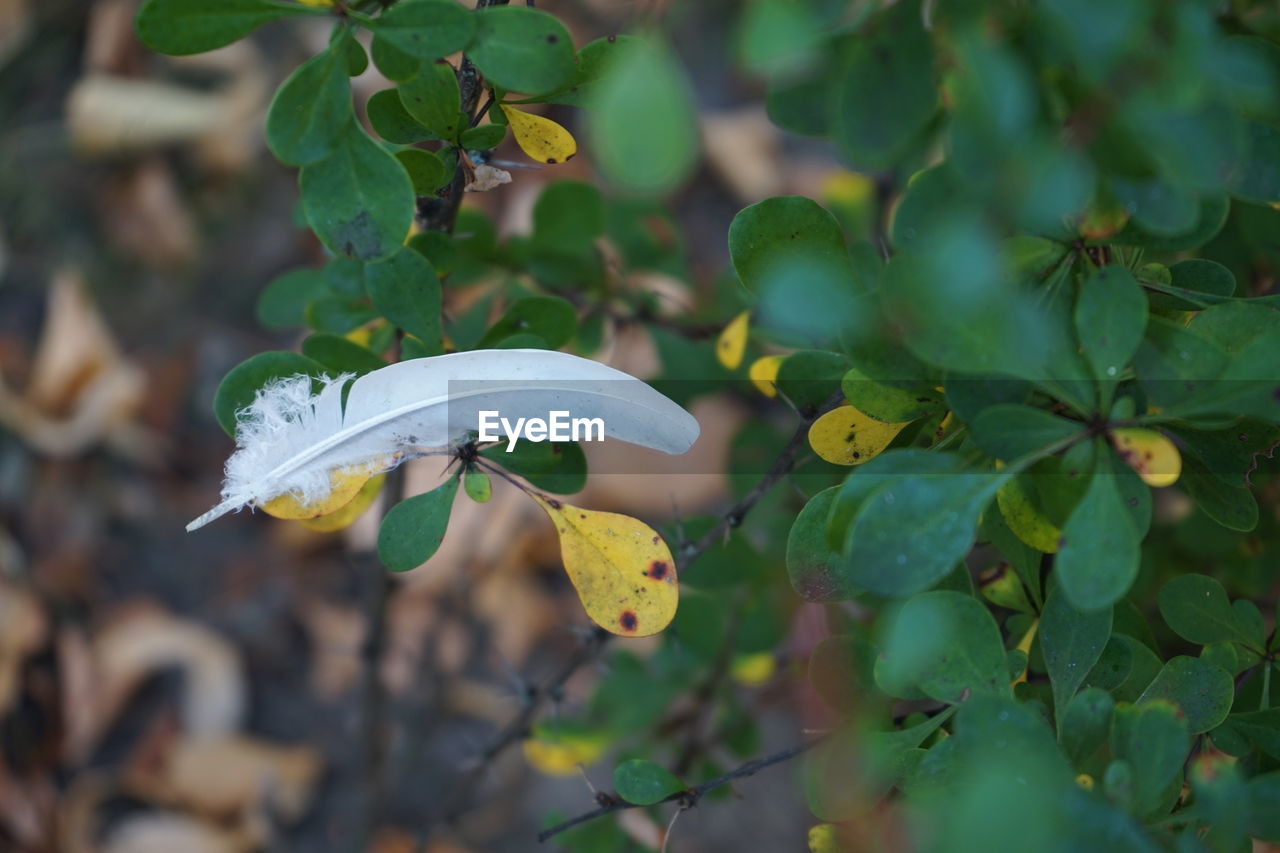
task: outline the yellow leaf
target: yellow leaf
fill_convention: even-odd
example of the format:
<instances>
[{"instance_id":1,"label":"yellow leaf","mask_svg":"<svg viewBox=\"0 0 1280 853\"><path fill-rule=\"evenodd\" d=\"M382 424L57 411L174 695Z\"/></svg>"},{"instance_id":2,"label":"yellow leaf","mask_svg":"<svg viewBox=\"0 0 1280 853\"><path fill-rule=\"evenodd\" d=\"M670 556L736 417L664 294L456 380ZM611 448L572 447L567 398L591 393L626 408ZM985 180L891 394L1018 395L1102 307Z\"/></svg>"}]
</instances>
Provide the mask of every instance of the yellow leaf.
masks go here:
<instances>
[{"instance_id":1,"label":"yellow leaf","mask_svg":"<svg viewBox=\"0 0 1280 853\"><path fill-rule=\"evenodd\" d=\"M566 162L577 153L576 141L569 131L557 123L544 117L504 105L502 110L506 116L513 135L520 148L531 158L540 162L551 164Z\"/></svg>"},{"instance_id":2,"label":"yellow leaf","mask_svg":"<svg viewBox=\"0 0 1280 853\"><path fill-rule=\"evenodd\" d=\"M333 0L296 0L301 4L314 7L330 7L334 5Z\"/></svg>"},{"instance_id":3,"label":"yellow leaf","mask_svg":"<svg viewBox=\"0 0 1280 853\"><path fill-rule=\"evenodd\" d=\"M822 193L825 198L833 203L850 205L861 204L873 198L875 187L874 180L866 175L856 172L840 170L831 174L822 181Z\"/></svg>"},{"instance_id":4,"label":"yellow leaf","mask_svg":"<svg viewBox=\"0 0 1280 853\"><path fill-rule=\"evenodd\" d=\"M1008 528L1026 545L1044 553L1056 553L1062 532L1037 507L1023 480L1015 476L997 491L997 504Z\"/></svg>"},{"instance_id":5,"label":"yellow leaf","mask_svg":"<svg viewBox=\"0 0 1280 853\"><path fill-rule=\"evenodd\" d=\"M1093 791L1095 784L1095 780L1090 774L1082 773L1077 776L1075 781L1080 788L1086 791Z\"/></svg>"},{"instance_id":6,"label":"yellow leaf","mask_svg":"<svg viewBox=\"0 0 1280 853\"><path fill-rule=\"evenodd\" d=\"M345 528L353 523L373 504L380 492L386 477L383 473L367 480L354 497L337 511L317 517L299 519L300 523L309 529L319 532L334 532Z\"/></svg>"},{"instance_id":7,"label":"yellow leaf","mask_svg":"<svg viewBox=\"0 0 1280 853\"><path fill-rule=\"evenodd\" d=\"M1017 645L1016 648L1029 656L1030 650L1038 629L1039 620L1037 618L1031 625ZM1014 686L1027 680L1027 674L1028 670L1024 666L1024 671L1010 683Z\"/></svg>"},{"instance_id":8,"label":"yellow leaf","mask_svg":"<svg viewBox=\"0 0 1280 853\"><path fill-rule=\"evenodd\" d=\"M731 677L739 683L749 687L754 687L762 685L768 682L776 671L776 658L772 652L761 652L755 654L741 655L734 658L731 664L730 671Z\"/></svg>"},{"instance_id":9,"label":"yellow leaf","mask_svg":"<svg viewBox=\"0 0 1280 853\"><path fill-rule=\"evenodd\" d=\"M721 365L730 370L736 370L742 362L749 332L749 312L744 311L731 320L718 336L716 343L716 356ZM777 372L776 367L774 373L775 378Z\"/></svg>"},{"instance_id":10,"label":"yellow leaf","mask_svg":"<svg viewBox=\"0 0 1280 853\"><path fill-rule=\"evenodd\" d=\"M310 519L328 515L341 509L354 499L372 476L387 466L380 462L332 470L330 474L331 491L328 496L313 503L303 503L294 493L286 493L259 505L260 509L274 517L293 520Z\"/></svg>"},{"instance_id":11,"label":"yellow leaf","mask_svg":"<svg viewBox=\"0 0 1280 853\"><path fill-rule=\"evenodd\" d=\"M558 530L563 562L587 614L597 625L614 634L631 637L651 636L664 629L675 615L679 596L675 565L668 546L653 529L634 518L619 514L581 509L552 498L534 495L535 499L551 518Z\"/></svg>"},{"instance_id":12,"label":"yellow leaf","mask_svg":"<svg viewBox=\"0 0 1280 853\"><path fill-rule=\"evenodd\" d=\"M1178 480L1181 470L1180 452L1170 439L1155 430L1136 428L1114 429L1111 434L1112 441L1117 451L1129 466L1135 470L1146 484L1156 488L1171 486Z\"/></svg>"},{"instance_id":13,"label":"yellow leaf","mask_svg":"<svg viewBox=\"0 0 1280 853\"><path fill-rule=\"evenodd\" d=\"M825 823L812 826L808 832L807 841L810 853L840 853L843 849L839 844L838 830L835 825Z\"/></svg>"},{"instance_id":14,"label":"yellow leaf","mask_svg":"<svg viewBox=\"0 0 1280 853\"><path fill-rule=\"evenodd\" d=\"M764 395L771 398L777 395L776 380L780 367L786 356L776 355L760 357L752 363L748 370L749 377L757 389Z\"/></svg>"},{"instance_id":15,"label":"yellow leaf","mask_svg":"<svg viewBox=\"0 0 1280 853\"><path fill-rule=\"evenodd\" d=\"M386 320L378 319L357 327L346 334L345 338L363 347L368 348L374 332L386 324Z\"/></svg>"},{"instance_id":16,"label":"yellow leaf","mask_svg":"<svg viewBox=\"0 0 1280 853\"><path fill-rule=\"evenodd\" d=\"M608 748L608 739L598 734L581 734L575 733L552 736L536 736L523 741L522 747L525 758L532 767L545 775L554 776L566 776L575 774L579 765L589 765L598 760Z\"/></svg>"},{"instance_id":17,"label":"yellow leaf","mask_svg":"<svg viewBox=\"0 0 1280 853\"><path fill-rule=\"evenodd\" d=\"M819 417L809 428L808 439L811 447L823 460L840 465L857 465L867 462L883 451L897 435L910 422L886 423L871 418L847 403Z\"/></svg>"}]
</instances>

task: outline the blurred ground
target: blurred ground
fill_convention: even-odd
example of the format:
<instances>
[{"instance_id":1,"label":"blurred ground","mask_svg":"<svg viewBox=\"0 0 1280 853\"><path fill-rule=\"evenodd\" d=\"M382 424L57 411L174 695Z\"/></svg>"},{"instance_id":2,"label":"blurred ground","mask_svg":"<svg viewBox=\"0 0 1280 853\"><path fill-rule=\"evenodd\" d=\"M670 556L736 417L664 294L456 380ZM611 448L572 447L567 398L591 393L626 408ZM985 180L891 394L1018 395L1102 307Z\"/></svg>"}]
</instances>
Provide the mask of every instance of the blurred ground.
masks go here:
<instances>
[{"instance_id":1,"label":"blurred ground","mask_svg":"<svg viewBox=\"0 0 1280 853\"><path fill-rule=\"evenodd\" d=\"M297 340L265 334L252 319L256 295L273 275L322 260L318 244L293 224L294 174L271 161L261 142L262 109L278 81L325 38L325 30L280 25L212 56L175 60L147 55L130 34L133 0L0 0L0 675L0 850L190 851L424 849L440 852L527 850L547 809L575 813L592 805L582 780L537 777L512 748L484 775L476 809L453 830L439 829L444 810L492 732L517 712L522 683L542 679L579 646L586 623L562 572L550 529L501 489L482 519L456 512L445 547L429 565L394 583L367 553L372 527L359 524L344 541L259 517L236 517L191 537L182 526L214 501L229 443L208 411L216 384L230 367L260 350L294 346ZM707 281L723 262L727 222L742 204L779 192L810 190L826 167L783 158L749 89L726 72L728 3L676 4L666 15L706 109L707 166L677 201L697 276ZM683 817L674 850L792 850L806 822L792 772L782 770L738 785L749 806L710 805ZM598 0L546 4L571 25L580 44L656 9ZM519 229L546 174L520 171L515 183L480 199L507 229ZM599 484L593 505L658 516L670 512L670 494ZM783 686L759 696L766 747L788 743L797 725ZM685 509L716 502L721 485L713 479L688 488ZM371 639L369 616L393 583L382 640ZM587 669L568 684L564 704L579 702L598 670ZM728 407L707 415L726 437L738 416ZM553 177L589 176L589 151ZM381 86L371 71L357 83L360 99ZM408 476L423 486L436 472L424 462ZM373 690L370 659L379 651L382 689Z\"/></svg>"}]
</instances>

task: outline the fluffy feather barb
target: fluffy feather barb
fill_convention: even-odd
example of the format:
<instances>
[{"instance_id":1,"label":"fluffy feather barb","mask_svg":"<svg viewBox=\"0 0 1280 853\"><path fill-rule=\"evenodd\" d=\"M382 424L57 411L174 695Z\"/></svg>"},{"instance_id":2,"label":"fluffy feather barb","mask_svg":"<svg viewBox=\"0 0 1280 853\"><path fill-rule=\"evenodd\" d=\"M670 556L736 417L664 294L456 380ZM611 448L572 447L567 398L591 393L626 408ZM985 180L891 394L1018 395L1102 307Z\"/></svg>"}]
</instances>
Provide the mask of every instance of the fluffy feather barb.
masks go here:
<instances>
[{"instance_id":1,"label":"fluffy feather barb","mask_svg":"<svg viewBox=\"0 0 1280 853\"><path fill-rule=\"evenodd\" d=\"M479 410L497 410L509 417L543 417L552 410L567 410L579 417L602 418L608 436L674 454L684 453L699 436L698 422L681 407L636 378L594 361L559 352L540 350L480 350L401 362L372 372L351 382L344 410L342 396L351 375L322 379L320 391L313 393L312 379L300 376L277 380L261 389L252 404L238 414L235 454L228 459L221 503L186 527L191 531L227 513L289 493L308 504L328 497L333 470L362 464L385 470L419 449L444 447L462 440L477 426Z\"/></svg>"}]
</instances>

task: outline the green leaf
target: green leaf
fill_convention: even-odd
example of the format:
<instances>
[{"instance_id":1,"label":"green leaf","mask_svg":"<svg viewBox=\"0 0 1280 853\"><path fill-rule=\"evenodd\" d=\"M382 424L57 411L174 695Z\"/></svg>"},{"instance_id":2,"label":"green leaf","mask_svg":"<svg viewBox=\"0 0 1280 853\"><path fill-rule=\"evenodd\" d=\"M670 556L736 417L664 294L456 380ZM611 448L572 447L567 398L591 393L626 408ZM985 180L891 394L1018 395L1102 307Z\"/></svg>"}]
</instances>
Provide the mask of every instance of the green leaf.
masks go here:
<instances>
[{"instance_id":1,"label":"green leaf","mask_svg":"<svg viewBox=\"0 0 1280 853\"><path fill-rule=\"evenodd\" d=\"M877 488L900 481L914 475L935 475L948 477L962 473L965 467L963 458L953 453L937 453L914 449L901 449L885 451L849 474L833 502L827 526L828 543L833 550L843 551L848 543L848 533L858 513L866 503L867 499Z\"/></svg>"},{"instance_id":2,"label":"green leaf","mask_svg":"<svg viewBox=\"0 0 1280 853\"><path fill-rule=\"evenodd\" d=\"M805 600L818 602L847 600L856 596L859 590L850 583L841 567L843 558L840 553L832 550L827 539L827 523L832 506L842 487L835 486L813 495L801 510L793 523L787 540L786 559L788 573L792 587Z\"/></svg>"},{"instance_id":3,"label":"green leaf","mask_svg":"<svg viewBox=\"0 0 1280 853\"><path fill-rule=\"evenodd\" d=\"M448 481L430 492L406 499L395 505L382 520L377 539L377 552L382 563L389 571L402 572L416 568L430 558L438 549L445 534L458 484L458 477L451 477Z\"/></svg>"},{"instance_id":4,"label":"green leaf","mask_svg":"<svg viewBox=\"0 0 1280 853\"><path fill-rule=\"evenodd\" d=\"M743 285L749 290L760 293L775 270L787 267L798 261L813 262L852 273L841 228L834 216L811 199L801 196L771 197L745 208L734 217L729 230L729 248L734 268Z\"/></svg>"},{"instance_id":5,"label":"green leaf","mask_svg":"<svg viewBox=\"0 0 1280 853\"><path fill-rule=\"evenodd\" d=\"M925 590L945 577L973 546L978 519L1003 481L1002 476L984 473L962 473L944 475L911 474L881 486L866 496L849 530L846 542L845 557L852 583L885 596L902 596Z\"/></svg>"},{"instance_id":6,"label":"green leaf","mask_svg":"<svg viewBox=\"0 0 1280 853\"><path fill-rule=\"evenodd\" d=\"M788 356L779 368L775 383L780 392L801 412L812 412L836 393L849 366L848 358L840 354L819 350L803 350Z\"/></svg>"},{"instance_id":7,"label":"green leaf","mask_svg":"<svg viewBox=\"0 0 1280 853\"><path fill-rule=\"evenodd\" d=\"M431 195L450 180L452 176L452 170L447 168L444 162L433 152L421 149L410 148L396 152L395 157L409 174L415 193L421 196Z\"/></svg>"},{"instance_id":8,"label":"green leaf","mask_svg":"<svg viewBox=\"0 0 1280 853\"><path fill-rule=\"evenodd\" d=\"M1143 292L1127 269L1121 266L1111 265L1098 270L1080 283L1074 316L1077 335L1096 378L1113 381L1128 364L1141 342L1148 317L1148 304Z\"/></svg>"},{"instance_id":9,"label":"green leaf","mask_svg":"<svg viewBox=\"0 0 1280 853\"><path fill-rule=\"evenodd\" d=\"M259 296L256 313L259 322L266 327L279 327L300 326L305 323L305 310L309 303L329 294L329 289L322 271L312 269L297 269L281 275L272 280Z\"/></svg>"},{"instance_id":10,"label":"green leaf","mask_svg":"<svg viewBox=\"0 0 1280 853\"><path fill-rule=\"evenodd\" d=\"M972 597L954 591L934 591L913 596L893 617L883 640L880 664L887 668L892 682L916 685L925 695L940 701L957 704L972 694L1010 695L1006 657L999 631L988 609Z\"/></svg>"},{"instance_id":11,"label":"green leaf","mask_svg":"<svg viewBox=\"0 0 1280 853\"><path fill-rule=\"evenodd\" d=\"M431 62L423 64L418 74L398 87L399 97L406 112L416 121L442 139L455 140L466 126L466 118L461 112L459 87L453 67L444 62Z\"/></svg>"},{"instance_id":12,"label":"green leaf","mask_svg":"<svg viewBox=\"0 0 1280 853\"><path fill-rule=\"evenodd\" d=\"M841 390L851 405L868 416L887 423L911 421L947 409L943 394L927 383L908 383L886 384L871 379L856 368L850 368L841 379Z\"/></svg>"},{"instance_id":13,"label":"green leaf","mask_svg":"<svg viewBox=\"0 0 1280 853\"><path fill-rule=\"evenodd\" d=\"M351 87L342 50L348 39L343 40L299 66L285 81L273 97L266 119L266 141L273 154L284 164L299 166L314 163L331 155L345 125L352 120Z\"/></svg>"},{"instance_id":14,"label":"green leaf","mask_svg":"<svg viewBox=\"0 0 1280 853\"><path fill-rule=\"evenodd\" d=\"M1280 842L1280 772L1271 772L1251 778L1247 785L1250 816L1248 835L1269 842Z\"/></svg>"},{"instance_id":15,"label":"green leaf","mask_svg":"<svg viewBox=\"0 0 1280 853\"><path fill-rule=\"evenodd\" d=\"M1136 221L1131 219L1120 232L1103 242L1111 244L1141 246L1150 250L1165 252L1183 251L1204 245L1222 230L1230 209L1230 201L1224 195L1212 195L1200 199L1195 224L1181 233L1170 235L1157 235L1146 230Z\"/></svg>"},{"instance_id":16,"label":"green leaf","mask_svg":"<svg viewBox=\"0 0 1280 853\"><path fill-rule=\"evenodd\" d=\"M296 375L321 376L327 373L325 367L317 361L300 354L288 351L269 351L255 355L235 367L224 377L215 394L213 408L215 417L226 433L234 437L236 429L236 413L252 403L258 391L272 379L292 377Z\"/></svg>"},{"instance_id":17,"label":"green leaf","mask_svg":"<svg viewBox=\"0 0 1280 853\"><path fill-rule=\"evenodd\" d=\"M297 4L289 4L262 0L146 0L138 10L135 20L136 31L143 43L153 50L172 55L187 55L213 50L238 40L266 22L292 16L324 14L328 12Z\"/></svg>"},{"instance_id":18,"label":"green leaf","mask_svg":"<svg viewBox=\"0 0 1280 853\"><path fill-rule=\"evenodd\" d=\"M421 60L432 61L466 48L476 30L476 23L472 12L452 0L401 0L388 9L369 26L377 37L403 53Z\"/></svg>"},{"instance_id":19,"label":"green leaf","mask_svg":"<svg viewBox=\"0 0 1280 853\"><path fill-rule=\"evenodd\" d=\"M1255 529L1259 520L1259 509L1256 498L1248 488L1230 485L1221 478L1208 472L1199 461L1189 457L1184 457L1180 483L1195 503L1205 514L1224 527L1238 532L1249 532Z\"/></svg>"},{"instance_id":20,"label":"green leaf","mask_svg":"<svg viewBox=\"0 0 1280 853\"><path fill-rule=\"evenodd\" d=\"M1082 766L1107 739L1115 703L1110 694L1096 686L1082 690L1074 695L1063 710L1058 712L1060 732L1059 736L1063 750L1075 766Z\"/></svg>"},{"instance_id":21,"label":"green leaf","mask_svg":"<svg viewBox=\"0 0 1280 853\"><path fill-rule=\"evenodd\" d=\"M538 336L548 349L558 349L571 339L577 327L577 315L573 305L561 298L550 296L535 296L521 299L513 303L477 344L478 348L492 347L517 334Z\"/></svg>"},{"instance_id":22,"label":"green leaf","mask_svg":"<svg viewBox=\"0 0 1280 853\"><path fill-rule=\"evenodd\" d=\"M1182 296L1164 292L1158 283L1152 283L1149 297L1151 305L1168 310L1194 311L1232 296L1236 288L1236 281L1230 270L1218 263L1203 259L1188 259L1175 264L1169 268L1170 279L1168 289L1184 292Z\"/></svg>"},{"instance_id":23,"label":"green leaf","mask_svg":"<svg viewBox=\"0 0 1280 853\"><path fill-rule=\"evenodd\" d=\"M415 57L400 50L384 38L375 35L372 41L371 54L374 65L387 79L396 82L403 82L412 78L418 71L421 65L421 61Z\"/></svg>"},{"instance_id":24,"label":"green leaf","mask_svg":"<svg viewBox=\"0 0 1280 853\"><path fill-rule=\"evenodd\" d=\"M581 447L576 443L531 442L523 441L516 443L515 449L508 453L506 441L482 450L480 454L490 461L522 477L536 487L555 494L567 495L580 491L585 485L587 473L587 463Z\"/></svg>"},{"instance_id":25,"label":"green leaf","mask_svg":"<svg viewBox=\"0 0 1280 853\"><path fill-rule=\"evenodd\" d=\"M1265 710L1233 714L1228 717L1225 726L1244 736L1265 754L1280 761L1280 707Z\"/></svg>"},{"instance_id":26,"label":"green leaf","mask_svg":"<svg viewBox=\"0 0 1280 853\"><path fill-rule=\"evenodd\" d=\"M761 325L785 335L799 347L838 340L856 326L861 312L857 304L853 270L839 224L829 212L810 199L798 196L772 197L743 209L734 217L729 230L729 249L735 270L743 285L760 298L756 314ZM883 378L866 369L867 375L877 379Z\"/></svg>"},{"instance_id":27,"label":"green leaf","mask_svg":"<svg viewBox=\"0 0 1280 853\"><path fill-rule=\"evenodd\" d=\"M1187 724L1174 704L1164 701L1146 701L1138 705L1120 705L1114 712L1110 742L1113 756L1129 763L1132 781L1134 812L1139 816L1151 813L1160 803L1165 790L1180 770L1190 749L1190 738Z\"/></svg>"},{"instance_id":28,"label":"green leaf","mask_svg":"<svg viewBox=\"0 0 1280 853\"><path fill-rule=\"evenodd\" d=\"M395 157L369 138L356 123L350 123L329 158L302 168L299 178L303 210L311 227L327 248L338 254L365 260L374 260L390 256L399 250L412 222L415 199L410 179Z\"/></svg>"},{"instance_id":29,"label":"green leaf","mask_svg":"<svg viewBox=\"0 0 1280 853\"><path fill-rule=\"evenodd\" d=\"M365 271L366 287L374 307L391 322L418 339L432 352L441 352L441 314L442 298L440 282L430 263L420 254L408 248L403 248L386 260L367 265Z\"/></svg>"},{"instance_id":30,"label":"green leaf","mask_svg":"<svg viewBox=\"0 0 1280 853\"><path fill-rule=\"evenodd\" d=\"M340 42L339 49L342 53L344 64L348 77L358 77L367 70L369 63L369 58L363 45L356 38L344 38L350 30L343 29L338 31L338 36L331 40L331 46Z\"/></svg>"},{"instance_id":31,"label":"green leaf","mask_svg":"<svg viewBox=\"0 0 1280 853\"><path fill-rule=\"evenodd\" d=\"M1055 711L1058 716L1060 735L1067 705L1101 656L1111 635L1112 611L1108 608L1086 613L1073 608L1059 585L1052 585L1041 616L1039 638L1044 660L1052 687Z\"/></svg>"},{"instance_id":32,"label":"green leaf","mask_svg":"<svg viewBox=\"0 0 1280 853\"><path fill-rule=\"evenodd\" d=\"M584 182L564 180L549 184L540 194L533 208L533 241L539 250L552 250L577 253L596 253L595 240L604 233L606 214L600 191L595 187Z\"/></svg>"},{"instance_id":33,"label":"green leaf","mask_svg":"<svg viewBox=\"0 0 1280 853\"><path fill-rule=\"evenodd\" d=\"M537 98L538 102L563 104L582 107L590 106L595 96L596 90L611 64L637 37L629 35L609 35L595 40L583 46L578 52L576 58L577 69L571 79L557 91Z\"/></svg>"},{"instance_id":34,"label":"green leaf","mask_svg":"<svg viewBox=\"0 0 1280 853\"><path fill-rule=\"evenodd\" d=\"M492 485L488 474L477 468L467 468L463 476L463 484L465 492L470 499L478 503L485 503L489 501L492 495Z\"/></svg>"},{"instance_id":35,"label":"green leaf","mask_svg":"<svg viewBox=\"0 0 1280 853\"><path fill-rule=\"evenodd\" d=\"M1186 719L1188 730L1194 735L1213 729L1226 719L1234 698L1234 684L1231 675L1219 667L1195 657L1179 656L1169 660L1138 699L1138 704L1159 699L1171 701L1179 707Z\"/></svg>"},{"instance_id":36,"label":"green leaf","mask_svg":"<svg viewBox=\"0 0 1280 853\"><path fill-rule=\"evenodd\" d=\"M388 366L385 361L366 348L346 338L329 334L314 334L304 340L301 347L304 355L321 363L333 373L353 373L360 375Z\"/></svg>"},{"instance_id":37,"label":"green leaf","mask_svg":"<svg viewBox=\"0 0 1280 853\"><path fill-rule=\"evenodd\" d=\"M1062 528L1062 537L1055 563L1055 572L1068 601L1077 609L1088 612L1106 608L1120 600L1129 589L1138 571L1140 538L1130 510L1123 499L1111 466L1109 450L1100 442L1097 452L1101 458L1090 476L1086 493Z\"/></svg>"},{"instance_id":38,"label":"green leaf","mask_svg":"<svg viewBox=\"0 0 1280 853\"><path fill-rule=\"evenodd\" d=\"M1253 641L1251 636L1240 624L1223 587L1216 579L1202 575L1188 573L1173 578L1160 589L1158 596L1159 609L1166 622L1174 632L1188 641L1202 645L1221 642L1232 641L1250 645Z\"/></svg>"},{"instance_id":39,"label":"green leaf","mask_svg":"<svg viewBox=\"0 0 1280 853\"><path fill-rule=\"evenodd\" d=\"M374 93L367 102L366 111L369 122L373 129L382 139L395 144L411 144L422 141L438 139L438 135L427 129L415 120L404 107L398 89L392 88Z\"/></svg>"},{"instance_id":40,"label":"green leaf","mask_svg":"<svg viewBox=\"0 0 1280 853\"><path fill-rule=\"evenodd\" d=\"M984 408L970 424L973 440L985 454L1008 463L1028 454L1059 443L1084 431L1087 426L1079 421L1066 419L1042 409L1018 404L998 403Z\"/></svg>"},{"instance_id":41,"label":"green leaf","mask_svg":"<svg viewBox=\"0 0 1280 853\"><path fill-rule=\"evenodd\" d=\"M632 804L645 806L660 802L672 795L684 790L685 786L678 777L653 762L642 759L632 759L622 762L614 768L613 781L616 791L621 798Z\"/></svg>"},{"instance_id":42,"label":"green leaf","mask_svg":"<svg viewBox=\"0 0 1280 853\"><path fill-rule=\"evenodd\" d=\"M933 49L928 35L923 28L919 2L900 2L883 11L867 32L854 39L844 52L844 60L835 77L832 107L832 137L851 161L863 167L886 167L892 165L921 136L937 109L938 99L933 77Z\"/></svg>"},{"instance_id":43,"label":"green leaf","mask_svg":"<svg viewBox=\"0 0 1280 853\"><path fill-rule=\"evenodd\" d=\"M525 6L504 6L482 8L475 13L476 25L475 39L468 50L468 56L484 74L488 81L506 90L533 95L554 91L574 74L574 47L569 33L557 19L544 11Z\"/></svg>"},{"instance_id":44,"label":"green leaf","mask_svg":"<svg viewBox=\"0 0 1280 853\"><path fill-rule=\"evenodd\" d=\"M506 135L507 125L491 123L468 128L461 133L459 140L460 145L467 150L486 150L494 148L502 142Z\"/></svg>"},{"instance_id":45,"label":"green leaf","mask_svg":"<svg viewBox=\"0 0 1280 853\"><path fill-rule=\"evenodd\" d=\"M646 38L637 38L620 45L588 102L593 111L586 117L592 152L604 174L621 188L644 193L663 193L674 189L691 173L697 159L698 143L697 116L679 61L663 43Z\"/></svg>"}]
</instances>

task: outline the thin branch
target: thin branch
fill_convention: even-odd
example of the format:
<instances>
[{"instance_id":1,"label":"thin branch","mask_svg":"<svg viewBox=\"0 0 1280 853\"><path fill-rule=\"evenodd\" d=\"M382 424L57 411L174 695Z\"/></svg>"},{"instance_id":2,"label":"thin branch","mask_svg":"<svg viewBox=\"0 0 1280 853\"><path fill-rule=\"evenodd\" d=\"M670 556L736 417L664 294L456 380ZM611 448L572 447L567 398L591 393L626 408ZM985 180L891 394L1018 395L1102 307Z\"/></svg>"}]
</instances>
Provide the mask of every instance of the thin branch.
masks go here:
<instances>
[{"instance_id":1,"label":"thin branch","mask_svg":"<svg viewBox=\"0 0 1280 853\"><path fill-rule=\"evenodd\" d=\"M492 738L479 757L479 763L461 782L444 813L444 822L452 824L476 806L473 797L490 764L508 748L525 737L533 720L545 702L560 695L564 686L577 671L595 661L613 636L596 627L589 638L551 679L530 689L529 699L514 718ZM801 421L767 473L745 496L731 507L708 532L694 542L687 543L680 548L676 558L681 571L717 543L733 528L737 527L751 510L775 484L785 477L793 468L810 426L815 419L839 403L843 396L836 393Z\"/></svg>"},{"instance_id":2,"label":"thin branch","mask_svg":"<svg viewBox=\"0 0 1280 853\"><path fill-rule=\"evenodd\" d=\"M658 803L678 802L682 811L695 807L703 796L709 792L739 779L749 777L764 769L797 757L821 742L822 738L818 737L770 755L755 759L719 776L701 783L693 788L670 795ZM612 802L577 816L539 833L537 840L541 843L571 828L609 814L642 807L616 798Z\"/></svg>"},{"instance_id":3,"label":"thin branch","mask_svg":"<svg viewBox=\"0 0 1280 853\"><path fill-rule=\"evenodd\" d=\"M582 668L595 661L610 635L602 629L594 628L572 657L546 682L530 687L526 701L513 719L492 737L478 758L478 764L459 784L444 815L445 823L454 823L474 807L473 797L490 764L508 748L525 737L536 715L548 700L558 699L568 681Z\"/></svg>"}]
</instances>

